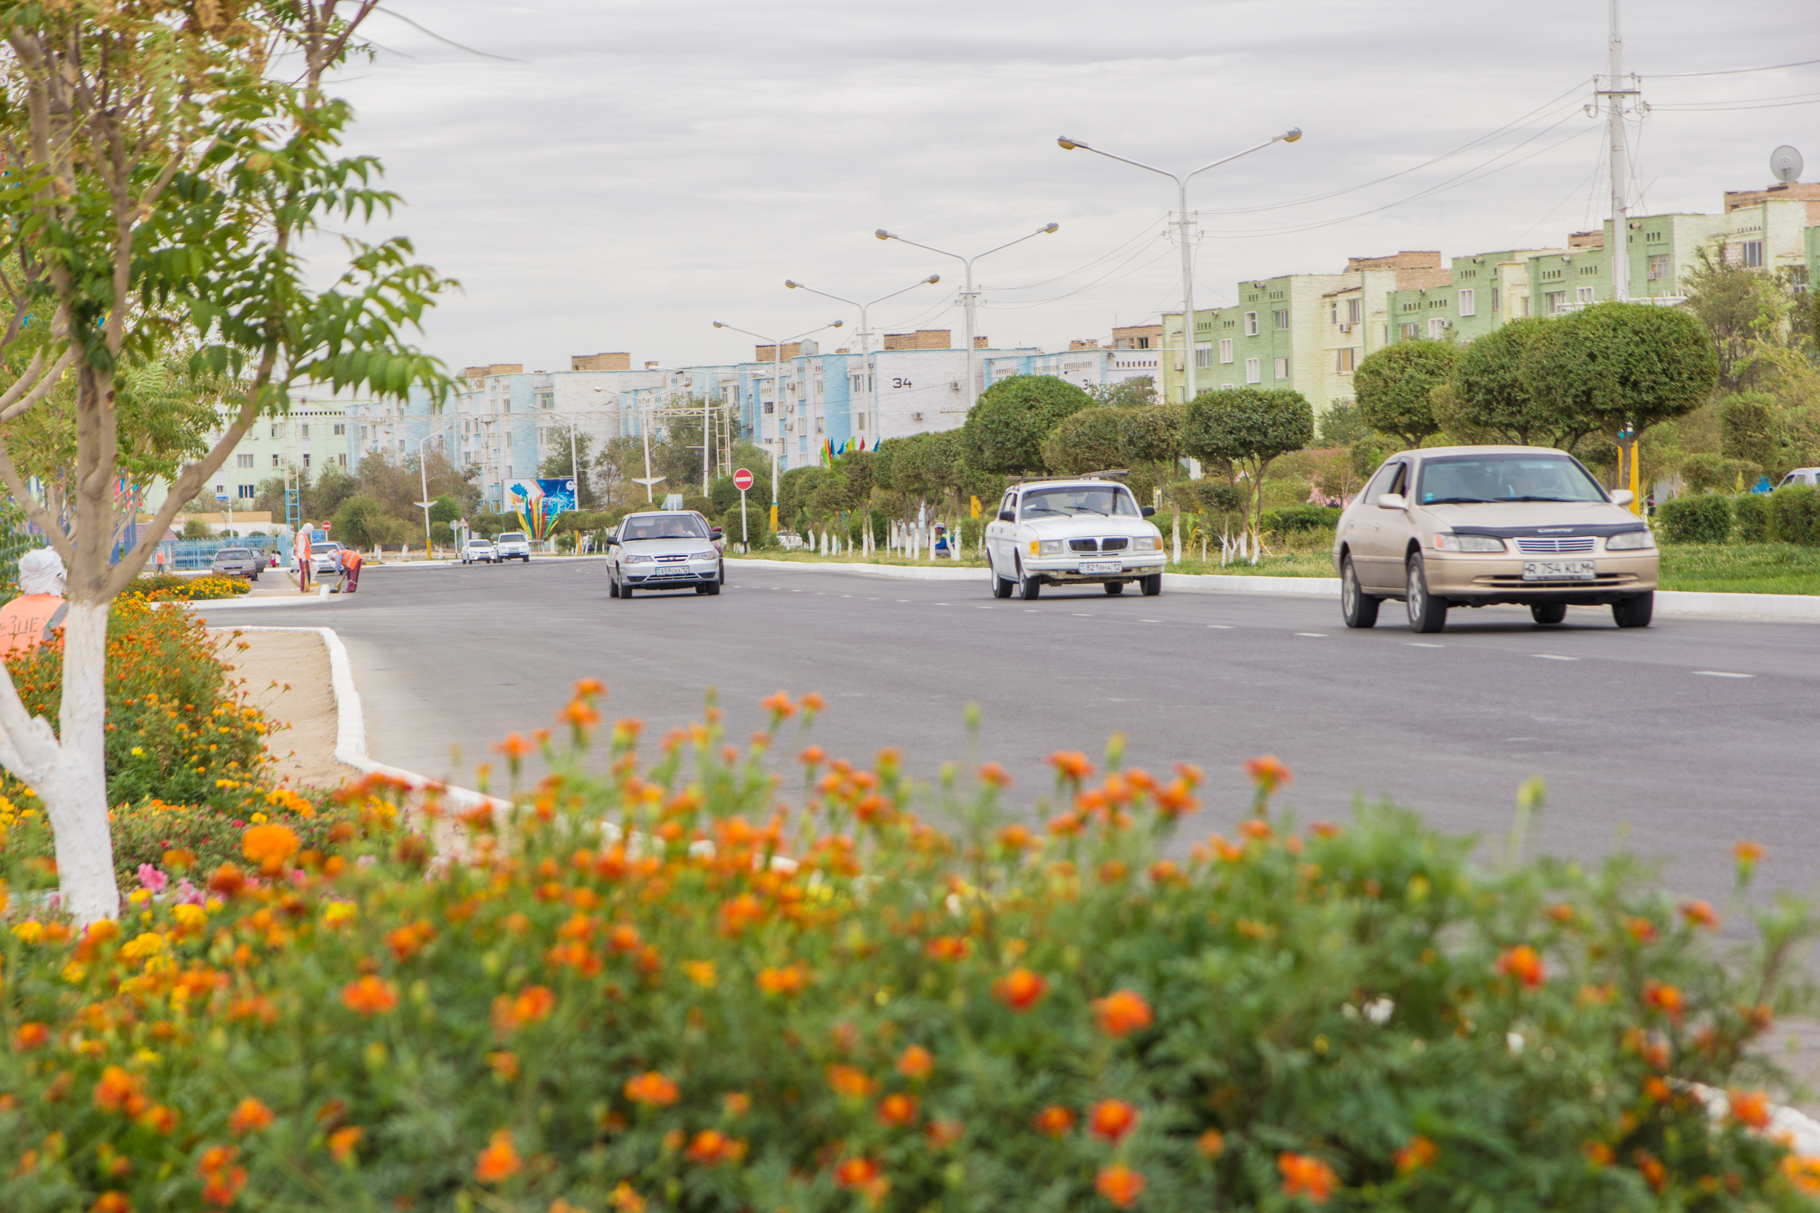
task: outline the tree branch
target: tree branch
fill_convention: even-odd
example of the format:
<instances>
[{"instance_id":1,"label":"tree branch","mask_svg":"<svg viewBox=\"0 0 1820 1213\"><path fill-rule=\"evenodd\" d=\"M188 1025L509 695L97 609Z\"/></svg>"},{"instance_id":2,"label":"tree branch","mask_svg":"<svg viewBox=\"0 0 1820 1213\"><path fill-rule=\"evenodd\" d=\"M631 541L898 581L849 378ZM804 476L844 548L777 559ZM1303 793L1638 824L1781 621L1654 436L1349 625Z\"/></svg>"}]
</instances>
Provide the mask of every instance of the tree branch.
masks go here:
<instances>
[{"instance_id":1,"label":"tree branch","mask_svg":"<svg viewBox=\"0 0 1820 1213\"><path fill-rule=\"evenodd\" d=\"M42 363L42 352L35 354L24 375L0 399L0 422L11 421L28 411L47 396L59 383L73 360L73 350L67 349L59 359L28 392L24 390Z\"/></svg>"},{"instance_id":2,"label":"tree branch","mask_svg":"<svg viewBox=\"0 0 1820 1213\"><path fill-rule=\"evenodd\" d=\"M27 512L29 517L67 564L74 560L74 551L56 516L33 496L13 463L4 438L0 435L0 481L4 481L8 490Z\"/></svg>"}]
</instances>

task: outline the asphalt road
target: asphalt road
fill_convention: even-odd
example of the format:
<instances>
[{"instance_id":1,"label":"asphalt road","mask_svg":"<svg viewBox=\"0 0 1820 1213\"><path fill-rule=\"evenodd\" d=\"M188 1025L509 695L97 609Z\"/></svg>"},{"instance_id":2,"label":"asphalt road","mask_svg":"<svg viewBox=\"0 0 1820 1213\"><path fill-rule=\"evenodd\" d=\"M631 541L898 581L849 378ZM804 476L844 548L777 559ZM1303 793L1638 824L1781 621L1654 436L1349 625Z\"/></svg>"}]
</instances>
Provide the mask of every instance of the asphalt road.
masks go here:
<instances>
[{"instance_id":1,"label":"asphalt road","mask_svg":"<svg viewBox=\"0 0 1820 1213\"><path fill-rule=\"evenodd\" d=\"M1032 813L1053 784L1042 758L1060 748L1100 755L1112 732L1129 734L1128 762L1161 772L1180 759L1206 768L1205 810L1191 834L1230 828L1249 802L1240 761L1273 752L1297 773L1284 801L1304 819L1345 819L1355 796L1395 798L1445 829L1500 835L1510 828L1516 787L1537 774L1550 789L1539 845L1557 854L1591 857L1620 844L1665 861L1676 890L1720 901L1731 887L1733 841L1750 837L1769 848L1762 884L1808 891L1820 870L1820 626L1667 619L1644 631L1617 631L1607 610L1571 609L1566 627L1537 629L1519 607L1454 612L1446 633L1415 637L1391 603L1376 630L1347 632L1336 601L1263 595L1046 593L1036 602L991 599L986 582L917 582L809 569L730 568L722 596L664 595L612 601L599 563L368 569L359 595L322 607L216 612L213 624L334 626L348 647L365 705L370 753L379 760L464 783L505 733L550 724L577 677L600 676L612 690L605 714L644 718L651 737L699 716L707 687L717 687L734 741L764 723L758 700L775 690L821 691L830 705L813 738L832 753L864 761L885 744L901 747L911 771L932 777L944 761L970 762L963 709L977 701L985 714L978 757L999 760L1017 777L1012 799Z\"/></svg>"}]
</instances>

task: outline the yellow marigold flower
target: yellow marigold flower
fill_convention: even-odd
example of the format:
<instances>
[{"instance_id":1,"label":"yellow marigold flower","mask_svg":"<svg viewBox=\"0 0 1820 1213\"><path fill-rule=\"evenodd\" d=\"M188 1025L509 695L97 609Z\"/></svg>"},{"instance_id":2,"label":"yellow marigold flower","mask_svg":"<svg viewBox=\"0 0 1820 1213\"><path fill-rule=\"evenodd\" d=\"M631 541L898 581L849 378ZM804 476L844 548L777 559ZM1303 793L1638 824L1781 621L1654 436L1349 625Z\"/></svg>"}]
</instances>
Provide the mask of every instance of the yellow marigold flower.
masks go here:
<instances>
[{"instance_id":1,"label":"yellow marigold flower","mask_svg":"<svg viewBox=\"0 0 1820 1213\"><path fill-rule=\"evenodd\" d=\"M711 961L691 961L685 963L683 967L688 976L695 984L709 988L716 986L718 981L715 964Z\"/></svg>"},{"instance_id":2,"label":"yellow marigold flower","mask_svg":"<svg viewBox=\"0 0 1820 1213\"><path fill-rule=\"evenodd\" d=\"M43 938L44 930L43 925L35 920L28 920L15 925L12 929L12 933L25 944L36 944Z\"/></svg>"},{"instance_id":3,"label":"yellow marigold flower","mask_svg":"<svg viewBox=\"0 0 1820 1213\"><path fill-rule=\"evenodd\" d=\"M185 903L174 907L172 912L179 925L185 928L197 928L206 923L208 915L206 910L201 906Z\"/></svg>"},{"instance_id":4,"label":"yellow marigold flower","mask_svg":"<svg viewBox=\"0 0 1820 1213\"><path fill-rule=\"evenodd\" d=\"M352 921L357 917L358 909L356 903L349 901L332 901L323 910L323 920L326 925L338 927Z\"/></svg>"},{"instance_id":5,"label":"yellow marigold flower","mask_svg":"<svg viewBox=\"0 0 1820 1213\"><path fill-rule=\"evenodd\" d=\"M269 876L278 875L283 869L285 862L299 850L300 842L296 834L283 825L262 824L248 827L242 838L242 849L247 859L260 865L261 872Z\"/></svg>"},{"instance_id":6,"label":"yellow marigold flower","mask_svg":"<svg viewBox=\"0 0 1820 1213\"><path fill-rule=\"evenodd\" d=\"M165 943L164 936L155 932L144 932L121 947L120 956L125 960L136 962L152 957L163 950Z\"/></svg>"}]
</instances>

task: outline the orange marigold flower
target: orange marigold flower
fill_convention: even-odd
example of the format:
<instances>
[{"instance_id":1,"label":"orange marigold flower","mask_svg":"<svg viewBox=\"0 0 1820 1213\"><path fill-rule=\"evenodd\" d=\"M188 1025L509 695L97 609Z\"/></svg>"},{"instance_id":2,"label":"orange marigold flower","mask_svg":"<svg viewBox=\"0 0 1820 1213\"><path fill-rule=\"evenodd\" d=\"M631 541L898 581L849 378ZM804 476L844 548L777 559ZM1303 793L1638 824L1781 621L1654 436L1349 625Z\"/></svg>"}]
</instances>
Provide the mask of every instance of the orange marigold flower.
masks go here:
<instances>
[{"instance_id":1,"label":"orange marigold flower","mask_svg":"<svg viewBox=\"0 0 1820 1213\"><path fill-rule=\"evenodd\" d=\"M1019 967L994 983L993 995L1011 1010L1021 1013L1030 1009L1043 999L1048 989L1048 982L1043 976L1027 968Z\"/></svg>"},{"instance_id":2,"label":"orange marigold flower","mask_svg":"<svg viewBox=\"0 0 1820 1213\"><path fill-rule=\"evenodd\" d=\"M1293 781L1293 772L1272 754L1246 760L1243 765L1245 771L1259 791L1267 795Z\"/></svg>"},{"instance_id":3,"label":"orange marigold flower","mask_svg":"<svg viewBox=\"0 0 1820 1213\"><path fill-rule=\"evenodd\" d=\"M1283 1193L1289 1197L1305 1196L1311 1203L1324 1204L1329 1200L1338 1181L1332 1169L1322 1160L1292 1152L1281 1152L1278 1157L1278 1168L1283 1178Z\"/></svg>"},{"instance_id":4,"label":"orange marigold flower","mask_svg":"<svg viewBox=\"0 0 1820 1213\"><path fill-rule=\"evenodd\" d=\"M800 703L804 711L811 714L817 713L825 709L826 704L823 696L815 692L809 692L802 697Z\"/></svg>"},{"instance_id":5,"label":"orange marigold flower","mask_svg":"<svg viewBox=\"0 0 1820 1213\"><path fill-rule=\"evenodd\" d=\"M285 862L298 852L301 845L297 835L288 827L277 824L262 824L249 827L242 836L242 851L246 858L259 865L261 872L269 876L278 875L283 869Z\"/></svg>"},{"instance_id":6,"label":"orange marigold flower","mask_svg":"<svg viewBox=\"0 0 1820 1213\"><path fill-rule=\"evenodd\" d=\"M1139 1111L1135 1106L1120 1100L1105 1100L1095 1105L1090 1111L1088 1126L1093 1135L1115 1145L1135 1128L1139 1119Z\"/></svg>"},{"instance_id":7,"label":"orange marigold flower","mask_svg":"<svg viewBox=\"0 0 1820 1213\"><path fill-rule=\"evenodd\" d=\"M1634 1152L1633 1157L1637 1167L1652 1190L1659 1193L1665 1187L1667 1174L1663 1163L1645 1150L1639 1149Z\"/></svg>"},{"instance_id":8,"label":"orange marigold flower","mask_svg":"<svg viewBox=\"0 0 1820 1213\"><path fill-rule=\"evenodd\" d=\"M761 700L761 707L781 719L794 715L796 708L785 691L781 690Z\"/></svg>"},{"instance_id":9,"label":"orange marigold flower","mask_svg":"<svg viewBox=\"0 0 1820 1213\"><path fill-rule=\"evenodd\" d=\"M1415 1135L1393 1155L1398 1175L1407 1175L1430 1167L1439 1157L1439 1148L1432 1140L1420 1135Z\"/></svg>"},{"instance_id":10,"label":"orange marigold flower","mask_svg":"<svg viewBox=\"0 0 1820 1213\"><path fill-rule=\"evenodd\" d=\"M1095 1190L1120 1209L1131 1207L1147 1187L1147 1181L1141 1174L1119 1163L1100 1170L1096 1177Z\"/></svg>"},{"instance_id":11,"label":"orange marigold flower","mask_svg":"<svg viewBox=\"0 0 1820 1213\"><path fill-rule=\"evenodd\" d=\"M802 992L807 983L807 970L799 964L793 963L782 967L766 967L757 975L756 982L763 993L770 994L794 995Z\"/></svg>"},{"instance_id":12,"label":"orange marigold flower","mask_svg":"<svg viewBox=\"0 0 1820 1213\"><path fill-rule=\"evenodd\" d=\"M925 1140L928 1148L937 1151L945 1149L959 1142L965 1135L964 1123L958 1121L938 1119L930 1122L925 1128Z\"/></svg>"},{"instance_id":13,"label":"orange marigold flower","mask_svg":"<svg viewBox=\"0 0 1820 1213\"><path fill-rule=\"evenodd\" d=\"M1670 1100L1672 1092L1664 1080L1657 1076L1652 1075L1644 1081L1643 1088L1645 1097L1653 1102L1666 1103Z\"/></svg>"},{"instance_id":14,"label":"orange marigold flower","mask_svg":"<svg viewBox=\"0 0 1820 1213\"><path fill-rule=\"evenodd\" d=\"M677 1084L658 1071L651 1071L628 1080L624 1087L624 1095L633 1102L657 1106L670 1106L678 1102L680 1093Z\"/></svg>"},{"instance_id":15,"label":"orange marigold flower","mask_svg":"<svg viewBox=\"0 0 1820 1213\"><path fill-rule=\"evenodd\" d=\"M728 1116L736 1118L742 1117L750 1112L752 1105L751 1096L741 1092L730 1092L723 1096L723 1108Z\"/></svg>"},{"instance_id":16,"label":"orange marigold flower","mask_svg":"<svg viewBox=\"0 0 1820 1213\"><path fill-rule=\"evenodd\" d=\"M924 948L925 955L933 959L950 960L963 960L970 954L971 943L965 936L938 936L926 941Z\"/></svg>"},{"instance_id":17,"label":"orange marigold flower","mask_svg":"<svg viewBox=\"0 0 1820 1213\"><path fill-rule=\"evenodd\" d=\"M608 1198L608 1203L621 1213L645 1213L647 1206L647 1200L633 1189L628 1183L620 1181Z\"/></svg>"},{"instance_id":18,"label":"orange marigold flower","mask_svg":"<svg viewBox=\"0 0 1820 1213\"><path fill-rule=\"evenodd\" d=\"M1785 1177L1799 1190L1808 1196L1820 1196L1820 1157L1800 1156L1791 1153L1782 1159L1781 1168Z\"/></svg>"},{"instance_id":19,"label":"orange marigold flower","mask_svg":"<svg viewBox=\"0 0 1820 1213\"><path fill-rule=\"evenodd\" d=\"M1197 1149L1205 1158L1216 1159L1224 1153L1224 1136L1219 1130L1210 1128L1204 1131L1197 1139Z\"/></svg>"},{"instance_id":20,"label":"orange marigold flower","mask_svg":"<svg viewBox=\"0 0 1820 1213\"><path fill-rule=\"evenodd\" d=\"M344 986L341 992L341 1000L347 1008L365 1017L392 1012L397 1007L398 997L395 988L388 982L369 973Z\"/></svg>"},{"instance_id":21,"label":"orange marigold flower","mask_svg":"<svg viewBox=\"0 0 1820 1213\"><path fill-rule=\"evenodd\" d=\"M1732 1091L1728 1092L1729 1111L1733 1119L1754 1130L1761 1130L1767 1127L1772 1119L1768 1098L1763 1091Z\"/></svg>"},{"instance_id":22,"label":"orange marigold flower","mask_svg":"<svg viewBox=\"0 0 1820 1213\"><path fill-rule=\"evenodd\" d=\"M1050 755L1046 761L1064 777L1077 782L1089 778L1094 772L1093 766L1082 752L1059 751Z\"/></svg>"},{"instance_id":23,"label":"orange marigold flower","mask_svg":"<svg viewBox=\"0 0 1820 1213\"><path fill-rule=\"evenodd\" d=\"M701 1165L713 1166L723 1161L736 1161L745 1155L746 1143L714 1129L706 1129L698 1132L691 1141L685 1153L688 1159Z\"/></svg>"},{"instance_id":24,"label":"orange marigold flower","mask_svg":"<svg viewBox=\"0 0 1820 1213\"><path fill-rule=\"evenodd\" d=\"M981 765L976 772L976 777L980 783L996 788L1001 789L1010 787L1013 782L1012 778L1001 765L995 762L988 762Z\"/></svg>"},{"instance_id":25,"label":"orange marigold flower","mask_svg":"<svg viewBox=\"0 0 1820 1213\"><path fill-rule=\"evenodd\" d=\"M1122 1038L1133 1032L1149 1028L1154 1022L1153 1010L1142 996L1128 989L1121 989L1106 997L1093 1002L1092 1007L1097 1017L1101 1030L1112 1036Z\"/></svg>"},{"instance_id":26,"label":"orange marigold flower","mask_svg":"<svg viewBox=\"0 0 1820 1213\"><path fill-rule=\"evenodd\" d=\"M1076 1121L1076 1114L1072 1109L1059 1105L1049 1105L1040 1111L1033 1119L1033 1127L1045 1135L1054 1138L1063 1137L1071 1131Z\"/></svg>"},{"instance_id":27,"label":"orange marigold flower","mask_svg":"<svg viewBox=\"0 0 1820 1213\"><path fill-rule=\"evenodd\" d=\"M141 1080L118 1065L109 1065L104 1071L95 1088L94 1099L97 1106L105 1111L125 1111L131 1114L136 1114L133 1104L137 1101L143 1105L144 1098L141 1092Z\"/></svg>"},{"instance_id":28,"label":"orange marigold flower","mask_svg":"<svg viewBox=\"0 0 1820 1213\"><path fill-rule=\"evenodd\" d=\"M1633 916L1626 919L1625 925L1627 930L1638 943L1645 944L1653 942L1657 937L1657 930L1653 922L1646 918Z\"/></svg>"},{"instance_id":29,"label":"orange marigold flower","mask_svg":"<svg viewBox=\"0 0 1820 1213\"><path fill-rule=\"evenodd\" d=\"M998 833L997 838L1000 845L1009 850L1021 850L1028 849L1034 841L1034 837L1029 829L1019 824L1003 827Z\"/></svg>"},{"instance_id":30,"label":"orange marigold flower","mask_svg":"<svg viewBox=\"0 0 1820 1213\"><path fill-rule=\"evenodd\" d=\"M838 1094L843 1096L863 1098L869 1096L875 1088L874 1081L862 1070L851 1065L838 1064L827 1067L826 1078L831 1088Z\"/></svg>"},{"instance_id":31,"label":"orange marigold flower","mask_svg":"<svg viewBox=\"0 0 1820 1213\"><path fill-rule=\"evenodd\" d=\"M244 1167L224 1165L218 1169L203 1172L204 1183L203 1199L206 1203L225 1209L234 1204L246 1183L248 1173Z\"/></svg>"},{"instance_id":32,"label":"orange marigold flower","mask_svg":"<svg viewBox=\"0 0 1820 1213\"><path fill-rule=\"evenodd\" d=\"M43 1047L50 1042L51 1033L45 1024L36 1021L23 1023L14 1034L14 1049L21 1052Z\"/></svg>"},{"instance_id":33,"label":"orange marigold flower","mask_svg":"<svg viewBox=\"0 0 1820 1213\"><path fill-rule=\"evenodd\" d=\"M1252 818L1240 823L1239 828L1247 837L1258 840L1269 839L1274 831L1268 822L1260 819Z\"/></svg>"},{"instance_id":34,"label":"orange marigold flower","mask_svg":"<svg viewBox=\"0 0 1820 1213\"><path fill-rule=\"evenodd\" d=\"M496 1184L522 1171L523 1164L514 1146L511 1130L502 1128L494 1132L487 1147L479 1152L475 1168L476 1181L485 1184Z\"/></svg>"},{"instance_id":35,"label":"orange marigold flower","mask_svg":"<svg viewBox=\"0 0 1820 1213\"><path fill-rule=\"evenodd\" d=\"M826 761L826 753L819 745L811 745L803 750L798 759L806 766L815 767Z\"/></svg>"},{"instance_id":36,"label":"orange marigold flower","mask_svg":"<svg viewBox=\"0 0 1820 1213\"><path fill-rule=\"evenodd\" d=\"M500 1081L509 1083L517 1079L520 1072L520 1060L515 1052L507 1050L499 1050L486 1053L486 1060Z\"/></svg>"},{"instance_id":37,"label":"orange marigold flower","mask_svg":"<svg viewBox=\"0 0 1820 1213\"><path fill-rule=\"evenodd\" d=\"M1546 911L1550 918L1564 926L1573 923L1576 917L1576 909L1569 903L1556 903L1549 906Z\"/></svg>"},{"instance_id":38,"label":"orange marigold flower","mask_svg":"<svg viewBox=\"0 0 1820 1213\"><path fill-rule=\"evenodd\" d=\"M913 1095L894 1093L880 1100L877 1110L877 1118L881 1123L894 1127L905 1127L915 1122L918 1111L918 1101Z\"/></svg>"},{"instance_id":39,"label":"orange marigold flower","mask_svg":"<svg viewBox=\"0 0 1820 1213\"><path fill-rule=\"evenodd\" d=\"M1334 823L1323 821L1318 821L1311 824L1311 830L1318 838L1329 839L1338 837L1342 832L1342 828Z\"/></svg>"},{"instance_id":40,"label":"orange marigold flower","mask_svg":"<svg viewBox=\"0 0 1820 1213\"><path fill-rule=\"evenodd\" d=\"M929 1050L919 1045L910 1045L900 1056L896 1064L896 1069L901 1075L914 1080L920 1080L929 1076L933 1069L933 1057Z\"/></svg>"},{"instance_id":41,"label":"orange marigold flower","mask_svg":"<svg viewBox=\"0 0 1820 1213\"><path fill-rule=\"evenodd\" d=\"M331 1133L328 1138L328 1144L332 1159L337 1163L344 1163L351 1155L364 1135L364 1129L358 1126L346 1126Z\"/></svg>"},{"instance_id":42,"label":"orange marigold flower","mask_svg":"<svg viewBox=\"0 0 1820 1213\"><path fill-rule=\"evenodd\" d=\"M876 1161L864 1158L849 1158L839 1163L835 1169L835 1181L841 1188L854 1189L862 1188L876 1181L881 1176L881 1167Z\"/></svg>"},{"instance_id":43,"label":"orange marigold flower","mask_svg":"<svg viewBox=\"0 0 1820 1213\"><path fill-rule=\"evenodd\" d=\"M1584 1147L1584 1151L1589 1161L1595 1166L1608 1166L1613 1160L1613 1149L1605 1142L1590 1142Z\"/></svg>"},{"instance_id":44,"label":"orange marigold flower","mask_svg":"<svg viewBox=\"0 0 1820 1213\"><path fill-rule=\"evenodd\" d=\"M1765 857L1766 851L1761 845L1750 841L1741 840L1734 845L1733 852L1735 860L1740 866L1749 867L1754 865Z\"/></svg>"},{"instance_id":45,"label":"orange marigold flower","mask_svg":"<svg viewBox=\"0 0 1820 1213\"><path fill-rule=\"evenodd\" d=\"M246 877L239 867L231 863L223 863L217 867L208 879L207 886L210 891L227 898L233 898L245 887Z\"/></svg>"},{"instance_id":46,"label":"orange marigold flower","mask_svg":"<svg viewBox=\"0 0 1820 1213\"><path fill-rule=\"evenodd\" d=\"M178 1121L178 1116L174 1110L164 1105L155 1105L140 1115L137 1121L140 1125L162 1135L168 1135L174 1131Z\"/></svg>"},{"instance_id":47,"label":"orange marigold flower","mask_svg":"<svg viewBox=\"0 0 1820 1213\"><path fill-rule=\"evenodd\" d=\"M274 1122L274 1115L270 1108L254 1097L246 1097L236 1106L229 1119L229 1131L237 1137L267 1128Z\"/></svg>"},{"instance_id":48,"label":"orange marigold flower","mask_svg":"<svg viewBox=\"0 0 1820 1213\"><path fill-rule=\"evenodd\" d=\"M1680 1021L1684 1008L1684 998L1681 991L1675 986L1651 980L1644 983L1643 1000L1645 1005L1662 1011L1675 1021Z\"/></svg>"},{"instance_id":49,"label":"orange marigold flower","mask_svg":"<svg viewBox=\"0 0 1820 1213\"><path fill-rule=\"evenodd\" d=\"M1721 923L1713 907L1706 900L1692 900L1681 904L1679 908L1684 920L1690 925L1716 929Z\"/></svg>"},{"instance_id":50,"label":"orange marigold flower","mask_svg":"<svg viewBox=\"0 0 1820 1213\"><path fill-rule=\"evenodd\" d=\"M518 733L510 733L502 742L494 743L493 750L505 755L515 763L535 752L535 744Z\"/></svg>"},{"instance_id":51,"label":"orange marigold flower","mask_svg":"<svg viewBox=\"0 0 1820 1213\"><path fill-rule=\"evenodd\" d=\"M132 1213L133 1205L129 1196L125 1193L117 1191L102 1192L91 1207L91 1213Z\"/></svg>"},{"instance_id":52,"label":"orange marigold flower","mask_svg":"<svg viewBox=\"0 0 1820 1213\"><path fill-rule=\"evenodd\" d=\"M1544 982L1546 974L1543 960L1532 946L1520 945L1503 951L1496 963L1496 972L1516 978L1527 988L1536 988Z\"/></svg>"},{"instance_id":53,"label":"orange marigold flower","mask_svg":"<svg viewBox=\"0 0 1820 1213\"><path fill-rule=\"evenodd\" d=\"M601 680L591 677L578 680L574 685L574 696L592 698L606 694L606 686Z\"/></svg>"},{"instance_id":54,"label":"orange marigold flower","mask_svg":"<svg viewBox=\"0 0 1820 1213\"><path fill-rule=\"evenodd\" d=\"M1172 819L1199 809L1199 799L1193 795L1192 786L1185 780L1176 780L1167 786L1156 790L1155 799L1158 810L1164 817Z\"/></svg>"}]
</instances>

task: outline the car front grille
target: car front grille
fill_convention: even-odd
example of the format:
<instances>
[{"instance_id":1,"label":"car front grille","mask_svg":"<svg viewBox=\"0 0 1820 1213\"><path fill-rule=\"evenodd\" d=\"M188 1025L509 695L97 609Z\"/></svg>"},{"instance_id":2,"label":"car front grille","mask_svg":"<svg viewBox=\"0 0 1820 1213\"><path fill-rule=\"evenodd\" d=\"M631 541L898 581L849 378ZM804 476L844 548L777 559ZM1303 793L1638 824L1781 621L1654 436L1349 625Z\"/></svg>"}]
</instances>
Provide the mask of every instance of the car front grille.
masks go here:
<instances>
[{"instance_id":1,"label":"car front grille","mask_svg":"<svg viewBox=\"0 0 1820 1213\"><path fill-rule=\"evenodd\" d=\"M1129 539L1122 537L1102 539L1099 550L1106 551L1120 551L1126 549L1129 545Z\"/></svg>"},{"instance_id":2,"label":"car front grille","mask_svg":"<svg viewBox=\"0 0 1820 1213\"><path fill-rule=\"evenodd\" d=\"M1070 539L1069 544L1070 550L1076 552L1095 552L1099 550L1099 546L1097 540L1090 539Z\"/></svg>"},{"instance_id":3,"label":"car front grille","mask_svg":"<svg viewBox=\"0 0 1820 1213\"><path fill-rule=\"evenodd\" d=\"M1111 537L1102 539L1069 539L1069 548L1071 552L1082 553L1121 551L1129 546L1129 539L1124 537Z\"/></svg>"},{"instance_id":4,"label":"car front grille","mask_svg":"<svg viewBox=\"0 0 1820 1213\"><path fill-rule=\"evenodd\" d=\"M1594 550L1596 539L1592 536L1566 536L1564 537L1550 537L1518 538L1516 542L1519 551L1526 553L1568 553L1589 552Z\"/></svg>"}]
</instances>

